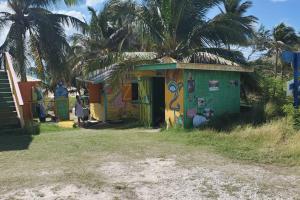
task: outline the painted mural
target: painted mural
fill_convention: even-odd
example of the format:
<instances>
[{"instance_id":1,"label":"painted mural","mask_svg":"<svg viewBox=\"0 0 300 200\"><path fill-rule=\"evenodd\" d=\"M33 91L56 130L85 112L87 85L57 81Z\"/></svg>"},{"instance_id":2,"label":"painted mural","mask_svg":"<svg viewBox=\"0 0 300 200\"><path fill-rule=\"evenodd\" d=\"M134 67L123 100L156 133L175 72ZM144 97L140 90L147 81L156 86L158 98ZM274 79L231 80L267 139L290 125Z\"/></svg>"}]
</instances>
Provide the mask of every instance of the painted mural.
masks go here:
<instances>
[{"instance_id":1,"label":"painted mural","mask_svg":"<svg viewBox=\"0 0 300 200\"><path fill-rule=\"evenodd\" d=\"M176 125L183 126L184 121L183 112L184 108L183 107L183 72L179 70L171 70L166 72L166 82L165 97L166 109L165 114L167 126L172 126Z\"/></svg>"},{"instance_id":2,"label":"painted mural","mask_svg":"<svg viewBox=\"0 0 300 200\"><path fill-rule=\"evenodd\" d=\"M107 119L110 120L117 120L127 118L133 118L137 116L138 110L139 110L138 105L134 104L131 100L125 101L124 100L124 95L122 89L122 85L121 87L117 89L109 94L107 94L108 103L107 108Z\"/></svg>"},{"instance_id":3,"label":"painted mural","mask_svg":"<svg viewBox=\"0 0 300 200\"><path fill-rule=\"evenodd\" d=\"M196 127L200 126L213 118L213 117L221 115L225 113L232 113L239 112L240 99L239 78L239 74L235 73L231 73L202 71L185 71L184 77L185 81L184 85L187 92L185 92L185 99L188 99L185 102L185 127Z\"/></svg>"},{"instance_id":4,"label":"painted mural","mask_svg":"<svg viewBox=\"0 0 300 200\"><path fill-rule=\"evenodd\" d=\"M204 93L199 92L199 88L196 88L195 79L193 76L192 71L188 73L187 81L187 85L188 103L189 107L186 111L186 117L192 121L194 127L198 127L207 122L214 116L213 104L213 100L214 100L211 96L211 95L204 96ZM217 80L209 80L208 83L208 91L212 92L219 91L219 81Z\"/></svg>"}]
</instances>

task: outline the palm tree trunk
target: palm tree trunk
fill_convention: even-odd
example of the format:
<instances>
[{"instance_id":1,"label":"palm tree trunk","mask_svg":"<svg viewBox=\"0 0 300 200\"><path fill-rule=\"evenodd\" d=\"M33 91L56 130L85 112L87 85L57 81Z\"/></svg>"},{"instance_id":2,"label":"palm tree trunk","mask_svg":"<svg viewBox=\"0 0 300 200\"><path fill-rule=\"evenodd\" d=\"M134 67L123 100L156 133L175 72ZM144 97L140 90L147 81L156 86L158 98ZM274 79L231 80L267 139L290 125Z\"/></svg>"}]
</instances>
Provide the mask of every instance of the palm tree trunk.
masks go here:
<instances>
[{"instance_id":1,"label":"palm tree trunk","mask_svg":"<svg viewBox=\"0 0 300 200\"><path fill-rule=\"evenodd\" d=\"M23 82L27 82L27 78L25 62L25 33L21 33L23 32L21 30L18 34L18 40L16 42L16 55L19 71L19 73L21 77L21 81Z\"/></svg>"}]
</instances>

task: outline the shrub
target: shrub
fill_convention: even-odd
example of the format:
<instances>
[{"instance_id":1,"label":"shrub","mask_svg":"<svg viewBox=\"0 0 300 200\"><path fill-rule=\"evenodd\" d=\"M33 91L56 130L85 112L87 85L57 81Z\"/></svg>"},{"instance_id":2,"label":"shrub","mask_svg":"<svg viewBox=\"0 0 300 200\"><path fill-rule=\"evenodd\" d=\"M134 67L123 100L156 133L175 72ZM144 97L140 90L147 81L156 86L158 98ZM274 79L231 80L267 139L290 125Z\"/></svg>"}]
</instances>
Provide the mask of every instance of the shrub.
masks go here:
<instances>
[{"instance_id":1,"label":"shrub","mask_svg":"<svg viewBox=\"0 0 300 200\"><path fill-rule=\"evenodd\" d=\"M300 130L300 113L299 109L294 109L293 116L293 126L295 130Z\"/></svg>"},{"instance_id":2,"label":"shrub","mask_svg":"<svg viewBox=\"0 0 300 200\"><path fill-rule=\"evenodd\" d=\"M279 117L283 115L282 106L273 101L270 101L266 103L264 111L265 113L266 120L270 121L271 120Z\"/></svg>"}]
</instances>

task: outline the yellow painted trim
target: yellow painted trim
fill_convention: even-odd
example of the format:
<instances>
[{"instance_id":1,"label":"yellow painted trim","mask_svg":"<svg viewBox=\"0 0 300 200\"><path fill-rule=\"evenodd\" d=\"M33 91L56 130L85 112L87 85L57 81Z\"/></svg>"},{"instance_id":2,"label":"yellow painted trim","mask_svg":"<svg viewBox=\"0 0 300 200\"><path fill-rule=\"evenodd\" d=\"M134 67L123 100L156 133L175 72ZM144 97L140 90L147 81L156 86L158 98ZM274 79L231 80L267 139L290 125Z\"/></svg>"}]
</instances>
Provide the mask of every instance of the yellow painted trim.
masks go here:
<instances>
[{"instance_id":1,"label":"yellow painted trim","mask_svg":"<svg viewBox=\"0 0 300 200\"><path fill-rule=\"evenodd\" d=\"M208 64L187 63L186 63L177 63L177 68L180 69L190 69L201 70L218 71L226 71L243 72L254 72L254 68L252 67L233 66L226 65Z\"/></svg>"}]
</instances>

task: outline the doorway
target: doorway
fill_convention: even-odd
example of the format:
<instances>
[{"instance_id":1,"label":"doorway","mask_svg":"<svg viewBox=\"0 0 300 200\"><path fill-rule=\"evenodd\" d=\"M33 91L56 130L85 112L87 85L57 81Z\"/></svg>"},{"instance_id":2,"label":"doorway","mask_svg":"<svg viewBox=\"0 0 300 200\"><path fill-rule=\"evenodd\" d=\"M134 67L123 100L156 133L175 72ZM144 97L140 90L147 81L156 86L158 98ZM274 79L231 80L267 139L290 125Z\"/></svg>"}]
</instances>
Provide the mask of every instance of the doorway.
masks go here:
<instances>
[{"instance_id":1,"label":"doorway","mask_svg":"<svg viewBox=\"0 0 300 200\"><path fill-rule=\"evenodd\" d=\"M152 117L153 127L161 127L165 122L165 78L161 77L154 77L152 80L152 103Z\"/></svg>"}]
</instances>

